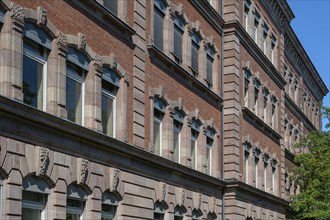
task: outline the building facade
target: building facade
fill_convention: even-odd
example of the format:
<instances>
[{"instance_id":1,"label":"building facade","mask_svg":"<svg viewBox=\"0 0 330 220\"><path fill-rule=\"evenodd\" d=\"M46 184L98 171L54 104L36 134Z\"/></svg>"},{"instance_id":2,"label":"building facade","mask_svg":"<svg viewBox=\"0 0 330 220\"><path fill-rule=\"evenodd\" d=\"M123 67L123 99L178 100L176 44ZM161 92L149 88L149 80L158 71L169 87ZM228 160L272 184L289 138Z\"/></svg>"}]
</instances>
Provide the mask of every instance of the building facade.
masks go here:
<instances>
[{"instance_id":1,"label":"building facade","mask_svg":"<svg viewBox=\"0 0 330 220\"><path fill-rule=\"evenodd\" d=\"M294 16L286 1L218 0L60 0L56 1L2 0L0 4L0 174L0 216L4 219L231 219L288 219L293 215L289 207L289 194L299 193L299 187L289 181L291 169L295 166L293 159L296 152L292 145L304 134L321 128L319 103L328 91L289 24Z\"/></svg>"}]
</instances>

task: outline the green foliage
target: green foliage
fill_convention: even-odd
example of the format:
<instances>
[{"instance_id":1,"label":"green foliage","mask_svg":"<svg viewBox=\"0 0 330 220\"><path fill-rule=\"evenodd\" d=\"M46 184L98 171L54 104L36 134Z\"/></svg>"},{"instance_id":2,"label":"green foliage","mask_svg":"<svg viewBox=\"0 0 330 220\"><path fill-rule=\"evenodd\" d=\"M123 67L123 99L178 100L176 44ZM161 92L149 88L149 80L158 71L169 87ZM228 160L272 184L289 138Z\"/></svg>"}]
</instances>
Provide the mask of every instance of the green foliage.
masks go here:
<instances>
[{"instance_id":1,"label":"green foliage","mask_svg":"<svg viewBox=\"0 0 330 220\"><path fill-rule=\"evenodd\" d=\"M295 156L295 161L299 166L293 169L293 174L292 178L300 187L300 194L292 196L292 208L297 212L296 219L330 219L330 131L322 131L324 132L315 131L302 138L302 140L297 145L298 148L308 148L308 153L299 154ZM323 108L324 115L329 121L330 115L330 108ZM328 123L326 128L330 128L330 124Z\"/></svg>"}]
</instances>

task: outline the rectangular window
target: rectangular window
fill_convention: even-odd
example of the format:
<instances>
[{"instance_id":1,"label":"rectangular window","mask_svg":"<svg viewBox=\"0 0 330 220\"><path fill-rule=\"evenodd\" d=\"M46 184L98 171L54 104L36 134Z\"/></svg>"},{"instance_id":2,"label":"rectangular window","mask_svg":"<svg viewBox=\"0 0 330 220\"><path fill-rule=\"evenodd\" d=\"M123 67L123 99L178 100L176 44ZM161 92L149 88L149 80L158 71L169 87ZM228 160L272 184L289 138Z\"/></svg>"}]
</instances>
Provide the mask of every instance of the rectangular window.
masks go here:
<instances>
[{"instance_id":1,"label":"rectangular window","mask_svg":"<svg viewBox=\"0 0 330 220\"><path fill-rule=\"evenodd\" d=\"M152 219L157 220L164 220L164 214L162 213L154 213L154 218Z\"/></svg>"},{"instance_id":2,"label":"rectangular window","mask_svg":"<svg viewBox=\"0 0 330 220\"><path fill-rule=\"evenodd\" d=\"M114 14L117 15L118 15L118 0L103 0L103 3L104 7L105 7Z\"/></svg>"},{"instance_id":3,"label":"rectangular window","mask_svg":"<svg viewBox=\"0 0 330 220\"><path fill-rule=\"evenodd\" d=\"M24 103L44 111L46 108L46 97L44 93L46 92L46 74L47 68L46 64L47 54L47 50L42 46L28 39L24 39L23 58L23 101Z\"/></svg>"},{"instance_id":4,"label":"rectangular window","mask_svg":"<svg viewBox=\"0 0 330 220\"><path fill-rule=\"evenodd\" d=\"M263 175L264 179L263 177L264 187L265 192L267 188L267 165L269 164L265 163L264 164L264 171Z\"/></svg>"},{"instance_id":5,"label":"rectangular window","mask_svg":"<svg viewBox=\"0 0 330 220\"><path fill-rule=\"evenodd\" d=\"M208 54L207 57L207 73L206 78L208 85L209 89L210 88L212 87L213 75L212 77L213 73L213 58L212 56Z\"/></svg>"},{"instance_id":6,"label":"rectangular window","mask_svg":"<svg viewBox=\"0 0 330 220\"><path fill-rule=\"evenodd\" d=\"M113 220L115 217L116 213L116 209L117 207L112 205L106 204L102 204L101 211L101 220Z\"/></svg>"},{"instance_id":7,"label":"rectangular window","mask_svg":"<svg viewBox=\"0 0 330 220\"><path fill-rule=\"evenodd\" d=\"M273 166L272 169L272 192L274 195L275 191L275 172L276 170Z\"/></svg>"},{"instance_id":8,"label":"rectangular window","mask_svg":"<svg viewBox=\"0 0 330 220\"><path fill-rule=\"evenodd\" d=\"M249 6L245 1L244 3L244 17L243 21L244 23L244 27L247 32L248 29L248 18L249 10L250 10Z\"/></svg>"},{"instance_id":9,"label":"rectangular window","mask_svg":"<svg viewBox=\"0 0 330 220\"><path fill-rule=\"evenodd\" d=\"M272 105L271 120L271 125L273 129L275 126L275 106L273 103Z\"/></svg>"},{"instance_id":10,"label":"rectangular window","mask_svg":"<svg viewBox=\"0 0 330 220\"><path fill-rule=\"evenodd\" d=\"M109 82L105 80L102 80L102 114L101 112L102 118L102 123L103 133L113 137L115 136L115 116L115 96L117 89L114 85Z\"/></svg>"},{"instance_id":11,"label":"rectangular window","mask_svg":"<svg viewBox=\"0 0 330 220\"><path fill-rule=\"evenodd\" d=\"M198 56L199 46L196 42L192 40L191 53L191 66L193 70L195 73L195 77L197 76L199 65Z\"/></svg>"},{"instance_id":12,"label":"rectangular window","mask_svg":"<svg viewBox=\"0 0 330 220\"><path fill-rule=\"evenodd\" d=\"M255 114L257 114L258 103L259 89L255 88L255 93L254 102L254 106Z\"/></svg>"},{"instance_id":13,"label":"rectangular window","mask_svg":"<svg viewBox=\"0 0 330 220\"><path fill-rule=\"evenodd\" d=\"M256 157L255 160L255 185L258 189L258 166L259 158Z\"/></svg>"},{"instance_id":14,"label":"rectangular window","mask_svg":"<svg viewBox=\"0 0 330 220\"><path fill-rule=\"evenodd\" d=\"M267 32L264 28L262 42L262 47L264 54L266 54L267 44Z\"/></svg>"},{"instance_id":15,"label":"rectangular window","mask_svg":"<svg viewBox=\"0 0 330 220\"><path fill-rule=\"evenodd\" d=\"M267 110L267 98L268 97L264 96L263 103L264 107L263 105L263 114L264 120L266 123L266 119L267 115L266 116Z\"/></svg>"},{"instance_id":16,"label":"rectangular window","mask_svg":"<svg viewBox=\"0 0 330 220\"><path fill-rule=\"evenodd\" d=\"M155 108L154 111L154 122L153 127L154 125L153 134L153 141L154 151L156 155L162 156L162 128L163 112L162 112Z\"/></svg>"},{"instance_id":17,"label":"rectangular window","mask_svg":"<svg viewBox=\"0 0 330 220\"><path fill-rule=\"evenodd\" d=\"M69 199L68 197L67 201L66 214L66 219L69 220L80 220L81 217L83 213L85 202L80 200L74 199Z\"/></svg>"},{"instance_id":18,"label":"rectangular window","mask_svg":"<svg viewBox=\"0 0 330 220\"><path fill-rule=\"evenodd\" d=\"M154 30L153 28L154 34L154 45L159 49L162 51L163 49L163 26L164 14L158 7L154 7Z\"/></svg>"},{"instance_id":19,"label":"rectangular window","mask_svg":"<svg viewBox=\"0 0 330 220\"><path fill-rule=\"evenodd\" d=\"M254 31L253 36L254 34L254 39L255 43L258 43L258 33L259 19L256 17L255 16L254 23Z\"/></svg>"},{"instance_id":20,"label":"rectangular window","mask_svg":"<svg viewBox=\"0 0 330 220\"><path fill-rule=\"evenodd\" d=\"M182 127L182 123L176 120L174 120L173 127L173 144L174 160L175 162L180 163L180 143L180 134Z\"/></svg>"},{"instance_id":21,"label":"rectangular window","mask_svg":"<svg viewBox=\"0 0 330 220\"><path fill-rule=\"evenodd\" d=\"M275 51L274 52L275 48L275 43L273 40L271 43L271 61L273 65L275 61L275 53L274 55Z\"/></svg>"},{"instance_id":22,"label":"rectangular window","mask_svg":"<svg viewBox=\"0 0 330 220\"><path fill-rule=\"evenodd\" d=\"M249 106L248 105L248 97L249 85L250 81L249 79L250 75L248 71L245 70L244 73L244 99L245 107Z\"/></svg>"},{"instance_id":23,"label":"rectangular window","mask_svg":"<svg viewBox=\"0 0 330 220\"><path fill-rule=\"evenodd\" d=\"M177 18L174 18L174 46L173 51L176 62L180 64L182 63L182 47L183 29L184 25L183 21L179 18L175 17Z\"/></svg>"},{"instance_id":24,"label":"rectangular window","mask_svg":"<svg viewBox=\"0 0 330 220\"><path fill-rule=\"evenodd\" d=\"M69 63L68 62L67 68L66 89L66 104L67 116L68 120L69 120L78 124L83 125L83 119L82 121L83 113L83 86L84 70L76 65Z\"/></svg>"},{"instance_id":25,"label":"rectangular window","mask_svg":"<svg viewBox=\"0 0 330 220\"><path fill-rule=\"evenodd\" d=\"M197 146L197 142L198 134L199 134L197 130L191 129L191 160L192 168L197 170L197 148L198 150Z\"/></svg>"},{"instance_id":26,"label":"rectangular window","mask_svg":"<svg viewBox=\"0 0 330 220\"><path fill-rule=\"evenodd\" d=\"M44 194L28 191L23 190L22 193L22 220L28 220L33 219L38 220L45 219L46 216L42 215L45 208L46 200L47 196Z\"/></svg>"},{"instance_id":27,"label":"rectangular window","mask_svg":"<svg viewBox=\"0 0 330 220\"><path fill-rule=\"evenodd\" d=\"M249 155L250 155L249 150L248 152L245 148L244 152L245 166L245 183L248 183L249 177Z\"/></svg>"},{"instance_id":28,"label":"rectangular window","mask_svg":"<svg viewBox=\"0 0 330 220\"><path fill-rule=\"evenodd\" d=\"M205 138L207 139L206 142L207 142L206 145L206 173L209 175L211 175L211 171L212 169L211 165L212 149L213 139L209 137Z\"/></svg>"}]
</instances>

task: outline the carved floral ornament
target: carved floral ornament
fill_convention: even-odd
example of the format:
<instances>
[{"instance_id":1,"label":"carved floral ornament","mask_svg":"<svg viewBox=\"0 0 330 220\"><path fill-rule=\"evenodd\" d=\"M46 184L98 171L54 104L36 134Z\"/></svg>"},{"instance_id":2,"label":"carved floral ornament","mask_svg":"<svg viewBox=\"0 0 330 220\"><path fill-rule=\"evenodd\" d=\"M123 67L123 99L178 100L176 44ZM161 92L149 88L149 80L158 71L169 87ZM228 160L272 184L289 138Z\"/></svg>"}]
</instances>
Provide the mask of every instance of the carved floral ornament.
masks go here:
<instances>
[{"instance_id":1,"label":"carved floral ornament","mask_svg":"<svg viewBox=\"0 0 330 220\"><path fill-rule=\"evenodd\" d=\"M111 169L110 174L110 191L118 191L118 187L120 182L120 177L121 173L119 169Z\"/></svg>"},{"instance_id":2,"label":"carved floral ornament","mask_svg":"<svg viewBox=\"0 0 330 220\"><path fill-rule=\"evenodd\" d=\"M181 17L184 18L184 7L181 2L180 4L176 5L172 3L170 3L169 7L169 11L172 16L175 16L176 15Z\"/></svg>"},{"instance_id":3,"label":"carved floral ornament","mask_svg":"<svg viewBox=\"0 0 330 220\"><path fill-rule=\"evenodd\" d=\"M201 38L203 38L203 35L201 31L201 25L199 21L194 21L196 22L190 22L188 25L188 29L190 32L194 32L200 35Z\"/></svg>"},{"instance_id":4,"label":"carved floral ornament","mask_svg":"<svg viewBox=\"0 0 330 220\"><path fill-rule=\"evenodd\" d=\"M200 117L200 111L199 109L195 109L195 111L192 111L187 114L187 119L188 123L189 123L191 124L193 120L199 120L197 121L201 122Z\"/></svg>"},{"instance_id":5,"label":"carved floral ornament","mask_svg":"<svg viewBox=\"0 0 330 220\"><path fill-rule=\"evenodd\" d=\"M167 190L168 186L167 183L161 182L159 182L157 188L157 196L156 194L157 198L156 199L160 202L165 202L166 200L167 193L168 189Z\"/></svg>"},{"instance_id":6,"label":"carved floral ornament","mask_svg":"<svg viewBox=\"0 0 330 220\"><path fill-rule=\"evenodd\" d=\"M79 32L78 35L78 44L77 48L81 50L85 50L86 48L86 40L87 38L85 34Z\"/></svg>"},{"instance_id":7,"label":"carved floral ornament","mask_svg":"<svg viewBox=\"0 0 330 220\"><path fill-rule=\"evenodd\" d=\"M47 23L47 11L42 7L38 6L37 9L37 13L38 17L37 24L40 25L46 25Z\"/></svg>"},{"instance_id":8,"label":"carved floral ornament","mask_svg":"<svg viewBox=\"0 0 330 220\"><path fill-rule=\"evenodd\" d=\"M67 50L68 46L66 45L68 45L68 41L66 35L63 33L59 31L57 34L56 39L57 44L59 48L63 50Z\"/></svg>"},{"instance_id":9,"label":"carved floral ornament","mask_svg":"<svg viewBox=\"0 0 330 220\"><path fill-rule=\"evenodd\" d=\"M165 89L162 85L158 88L150 88L149 94L150 93L149 97L151 98L154 97L158 97L160 99L164 99L165 93Z\"/></svg>"},{"instance_id":10,"label":"carved floral ornament","mask_svg":"<svg viewBox=\"0 0 330 220\"><path fill-rule=\"evenodd\" d=\"M85 183L86 179L87 179L88 167L88 160L85 159L81 159L80 170L80 177L79 175L80 179L79 182L80 184Z\"/></svg>"},{"instance_id":11,"label":"carved floral ornament","mask_svg":"<svg viewBox=\"0 0 330 220\"><path fill-rule=\"evenodd\" d=\"M40 148L40 159L39 174L44 175L45 175L47 168L49 157L49 149L41 147Z\"/></svg>"},{"instance_id":12,"label":"carved floral ornament","mask_svg":"<svg viewBox=\"0 0 330 220\"><path fill-rule=\"evenodd\" d=\"M169 109L171 113L172 111L172 113L176 110L183 111L184 101L183 102L182 98L180 98L176 101L171 101L169 104Z\"/></svg>"},{"instance_id":13,"label":"carved floral ornament","mask_svg":"<svg viewBox=\"0 0 330 220\"><path fill-rule=\"evenodd\" d=\"M9 8L10 12L10 16L11 18L20 22L24 23L24 18L25 16L23 8L16 4L12 2L11 1Z\"/></svg>"}]
</instances>

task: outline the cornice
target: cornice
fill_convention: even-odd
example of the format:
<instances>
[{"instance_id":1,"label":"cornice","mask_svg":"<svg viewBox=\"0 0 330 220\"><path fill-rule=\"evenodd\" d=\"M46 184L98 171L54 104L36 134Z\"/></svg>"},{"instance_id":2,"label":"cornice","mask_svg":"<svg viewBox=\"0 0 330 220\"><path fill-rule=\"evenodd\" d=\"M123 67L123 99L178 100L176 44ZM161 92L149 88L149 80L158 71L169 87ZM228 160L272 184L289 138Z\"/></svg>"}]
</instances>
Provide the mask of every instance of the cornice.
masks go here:
<instances>
[{"instance_id":1,"label":"cornice","mask_svg":"<svg viewBox=\"0 0 330 220\"><path fill-rule=\"evenodd\" d=\"M290 7L286 1L287 0L259 0L259 1L269 15L275 25L277 25L281 30L285 30L286 26L288 26L293 18L294 18L294 15Z\"/></svg>"},{"instance_id":2,"label":"cornice","mask_svg":"<svg viewBox=\"0 0 330 220\"><path fill-rule=\"evenodd\" d=\"M309 131L310 132L314 130L318 130L308 118L303 112L293 101L288 95L288 94L285 93L285 104L288 108L299 120L303 122L303 123Z\"/></svg>"},{"instance_id":3,"label":"cornice","mask_svg":"<svg viewBox=\"0 0 330 220\"><path fill-rule=\"evenodd\" d=\"M295 155L287 149L285 147L285 158L286 158L293 163L297 165L294 161Z\"/></svg>"},{"instance_id":4,"label":"cornice","mask_svg":"<svg viewBox=\"0 0 330 220\"><path fill-rule=\"evenodd\" d=\"M199 10L200 14L220 33L222 33L225 22L218 12L205 0L189 0L196 9Z\"/></svg>"},{"instance_id":5,"label":"cornice","mask_svg":"<svg viewBox=\"0 0 330 220\"><path fill-rule=\"evenodd\" d=\"M285 54L294 62L292 62L299 71L300 69L300 73L304 79L307 84L309 88L317 99L321 101L325 95L329 92L329 90L323 81L311 60L310 59L298 38L294 32L291 26L289 26L286 31L285 38Z\"/></svg>"},{"instance_id":6,"label":"cornice","mask_svg":"<svg viewBox=\"0 0 330 220\"><path fill-rule=\"evenodd\" d=\"M210 89L186 70L170 58L160 50L158 48L151 44L152 45L147 45L147 48L149 52L150 56L151 59L157 62L161 65L164 66L174 73L178 73L178 77L182 77L185 81L186 82L194 88L198 89L201 93L205 95L203 96L216 105L220 107L223 102L223 98Z\"/></svg>"},{"instance_id":7,"label":"cornice","mask_svg":"<svg viewBox=\"0 0 330 220\"><path fill-rule=\"evenodd\" d=\"M225 24L225 30L224 28L225 35L234 33L239 37L240 41L247 51L258 63L279 87L280 89L284 90L284 85L285 87L286 82L282 75L280 73L271 62L265 55L258 46L244 29L238 21L233 21Z\"/></svg>"},{"instance_id":8,"label":"cornice","mask_svg":"<svg viewBox=\"0 0 330 220\"><path fill-rule=\"evenodd\" d=\"M179 185L185 184L186 189L202 190L213 196L217 190L225 187L226 183L220 179L210 176L149 152L145 150L132 145L107 136L102 133L95 131L39 110L20 102L1 96L0 97L0 135L40 146L45 146L51 150L57 151L68 155L72 155L83 158L87 158L92 161L108 166L117 167L125 171L160 181L165 180L168 184Z\"/></svg>"},{"instance_id":9,"label":"cornice","mask_svg":"<svg viewBox=\"0 0 330 220\"><path fill-rule=\"evenodd\" d=\"M266 135L271 138L274 142L279 143L281 138L283 137L272 128L263 121L248 108L246 107L242 107L242 111L243 115L247 119L252 123L256 126L255 127L261 131Z\"/></svg>"},{"instance_id":10,"label":"cornice","mask_svg":"<svg viewBox=\"0 0 330 220\"><path fill-rule=\"evenodd\" d=\"M226 187L226 191L235 192L236 198L240 198L239 192L241 192L252 195L254 199L262 200L264 202L275 203L273 202L278 203L284 206L284 208L290 208L289 205L289 201L285 200L285 199L275 195L269 193L254 187L250 185L240 181L236 179L228 179L230 180L226 180L227 185Z\"/></svg>"}]
</instances>

